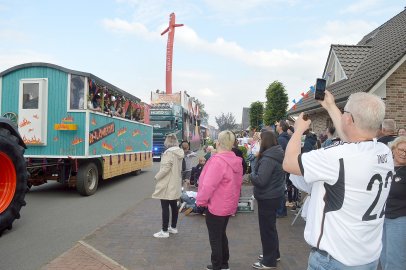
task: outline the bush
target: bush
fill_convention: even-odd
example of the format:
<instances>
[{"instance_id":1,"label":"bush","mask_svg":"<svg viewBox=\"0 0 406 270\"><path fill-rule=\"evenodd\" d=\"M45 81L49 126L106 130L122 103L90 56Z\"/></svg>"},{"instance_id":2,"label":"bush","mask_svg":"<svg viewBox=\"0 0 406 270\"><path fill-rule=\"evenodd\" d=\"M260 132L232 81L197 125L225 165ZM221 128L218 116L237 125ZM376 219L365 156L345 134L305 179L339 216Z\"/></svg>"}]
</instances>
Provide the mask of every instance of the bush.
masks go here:
<instances>
[{"instance_id":1,"label":"bush","mask_svg":"<svg viewBox=\"0 0 406 270\"><path fill-rule=\"evenodd\" d=\"M246 162L247 158L247 148L246 148L243 146L238 146L239 149L243 152L243 156Z\"/></svg>"}]
</instances>

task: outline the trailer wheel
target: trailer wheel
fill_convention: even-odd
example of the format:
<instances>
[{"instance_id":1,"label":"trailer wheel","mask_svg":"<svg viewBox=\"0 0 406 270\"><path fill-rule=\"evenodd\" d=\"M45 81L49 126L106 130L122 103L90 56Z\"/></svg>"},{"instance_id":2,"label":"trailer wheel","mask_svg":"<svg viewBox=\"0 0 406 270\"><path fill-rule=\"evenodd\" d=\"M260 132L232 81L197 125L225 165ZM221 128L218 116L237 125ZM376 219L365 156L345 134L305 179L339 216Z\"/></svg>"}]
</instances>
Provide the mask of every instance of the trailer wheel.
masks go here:
<instances>
[{"instance_id":1,"label":"trailer wheel","mask_svg":"<svg viewBox=\"0 0 406 270\"><path fill-rule=\"evenodd\" d=\"M88 196L92 195L96 192L98 185L99 176L97 166L92 162L91 162L80 165L78 170L76 184L77 191L83 196Z\"/></svg>"},{"instance_id":2,"label":"trailer wheel","mask_svg":"<svg viewBox=\"0 0 406 270\"><path fill-rule=\"evenodd\" d=\"M20 218L20 214L19 214L21 207L26 205L24 200L27 187L27 180L28 176L25 159L23 155L25 150L18 142L18 138L14 136L6 129L0 127L0 208L0 236L5 229L11 229L13 221Z\"/></svg>"}]
</instances>

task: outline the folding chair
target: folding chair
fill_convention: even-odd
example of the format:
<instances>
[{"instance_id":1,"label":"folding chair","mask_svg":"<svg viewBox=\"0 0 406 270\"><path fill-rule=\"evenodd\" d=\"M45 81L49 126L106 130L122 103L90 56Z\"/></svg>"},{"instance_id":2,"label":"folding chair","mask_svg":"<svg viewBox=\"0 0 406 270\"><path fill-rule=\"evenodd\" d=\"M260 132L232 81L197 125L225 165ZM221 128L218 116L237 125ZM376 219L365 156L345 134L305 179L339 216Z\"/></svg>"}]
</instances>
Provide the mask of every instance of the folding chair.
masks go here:
<instances>
[{"instance_id":1,"label":"folding chair","mask_svg":"<svg viewBox=\"0 0 406 270\"><path fill-rule=\"evenodd\" d=\"M299 216L300 216L303 209L303 205L305 201L308 196L307 192L305 196L304 195L301 201L300 202L300 207L299 211L295 214L295 217L291 224L291 226L293 226Z\"/></svg>"}]
</instances>

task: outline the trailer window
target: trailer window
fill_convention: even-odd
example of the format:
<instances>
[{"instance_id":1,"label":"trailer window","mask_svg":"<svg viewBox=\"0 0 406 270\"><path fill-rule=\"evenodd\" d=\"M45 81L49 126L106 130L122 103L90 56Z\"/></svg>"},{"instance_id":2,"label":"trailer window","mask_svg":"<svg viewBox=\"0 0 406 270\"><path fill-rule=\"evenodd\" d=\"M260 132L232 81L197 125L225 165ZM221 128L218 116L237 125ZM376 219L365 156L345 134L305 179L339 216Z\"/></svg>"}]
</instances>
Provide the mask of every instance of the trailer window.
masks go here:
<instances>
[{"instance_id":1,"label":"trailer window","mask_svg":"<svg viewBox=\"0 0 406 270\"><path fill-rule=\"evenodd\" d=\"M84 109L84 92L85 78L81 76L75 75L71 75L70 90L70 109Z\"/></svg>"},{"instance_id":2,"label":"trailer window","mask_svg":"<svg viewBox=\"0 0 406 270\"><path fill-rule=\"evenodd\" d=\"M38 109L39 88L39 83L24 83L23 86L23 93L22 108L25 109Z\"/></svg>"},{"instance_id":3,"label":"trailer window","mask_svg":"<svg viewBox=\"0 0 406 270\"><path fill-rule=\"evenodd\" d=\"M173 122L171 121L150 121L150 123L154 128L158 128L173 129Z\"/></svg>"}]
</instances>

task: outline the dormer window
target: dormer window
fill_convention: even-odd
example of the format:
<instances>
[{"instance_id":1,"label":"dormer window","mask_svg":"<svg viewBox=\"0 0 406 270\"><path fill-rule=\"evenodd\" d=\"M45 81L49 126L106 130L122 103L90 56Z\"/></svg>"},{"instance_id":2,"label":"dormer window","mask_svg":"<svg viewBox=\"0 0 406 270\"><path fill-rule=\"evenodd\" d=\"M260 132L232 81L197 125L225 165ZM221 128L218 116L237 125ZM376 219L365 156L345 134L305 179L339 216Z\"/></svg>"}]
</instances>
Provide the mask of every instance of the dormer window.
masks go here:
<instances>
[{"instance_id":1,"label":"dormer window","mask_svg":"<svg viewBox=\"0 0 406 270\"><path fill-rule=\"evenodd\" d=\"M326 71L323 77L325 78L327 82L327 86L334 83L338 82L344 79L348 79L334 51L335 50L332 50L329 58Z\"/></svg>"}]
</instances>

